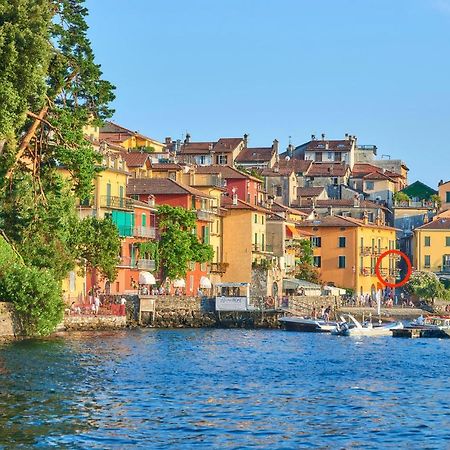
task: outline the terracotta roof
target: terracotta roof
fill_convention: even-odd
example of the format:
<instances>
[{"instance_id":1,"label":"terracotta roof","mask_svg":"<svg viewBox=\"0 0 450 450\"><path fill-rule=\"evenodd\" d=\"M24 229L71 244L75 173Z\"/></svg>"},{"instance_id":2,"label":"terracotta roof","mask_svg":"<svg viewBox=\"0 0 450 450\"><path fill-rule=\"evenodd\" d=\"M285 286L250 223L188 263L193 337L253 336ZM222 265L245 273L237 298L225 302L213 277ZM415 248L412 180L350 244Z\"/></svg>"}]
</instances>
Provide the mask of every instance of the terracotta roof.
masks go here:
<instances>
[{"instance_id":1,"label":"terracotta roof","mask_svg":"<svg viewBox=\"0 0 450 450\"><path fill-rule=\"evenodd\" d=\"M236 163L253 162L269 162L275 154L275 147L261 147L259 148L244 148L239 154L236 159Z\"/></svg>"},{"instance_id":2,"label":"terracotta roof","mask_svg":"<svg viewBox=\"0 0 450 450\"><path fill-rule=\"evenodd\" d=\"M358 226L365 227L381 229L386 229L394 231L398 229L383 225L379 226L373 223L364 224L362 220L346 217L336 215L319 218L314 220L309 220L301 222L296 226L301 227L360 227Z\"/></svg>"},{"instance_id":3,"label":"terracotta roof","mask_svg":"<svg viewBox=\"0 0 450 450\"><path fill-rule=\"evenodd\" d=\"M146 153L140 152L122 152L122 156L126 163L129 168L138 167L143 167L147 161L150 161L150 155Z\"/></svg>"},{"instance_id":4,"label":"terracotta roof","mask_svg":"<svg viewBox=\"0 0 450 450\"><path fill-rule=\"evenodd\" d=\"M450 230L450 218L437 216L433 220L428 223L416 228L418 230Z\"/></svg>"},{"instance_id":5,"label":"terracotta roof","mask_svg":"<svg viewBox=\"0 0 450 450\"><path fill-rule=\"evenodd\" d=\"M133 131L115 123L111 121L107 121L100 129L100 139L103 140L119 143L123 142L133 136L139 137L143 139L158 142L154 139L146 136L142 134L137 131Z\"/></svg>"},{"instance_id":6,"label":"terracotta roof","mask_svg":"<svg viewBox=\"0 0 450 450\"><path fill-rule=\"evenodd\" d=\"M352 147L352 141L346 140L315 140L309 141L306 145L306 151L323 151L344 152L349 152Z\"/></svg>"},{"instance_id":7,"label":"terracotta roof","mask_svg":"<svg viewBox=\"0 0 450 450\"><path fill-rule=\"evenodd\" d=\"M323 187L298 187L297 190L297 197L314 197L318 196L324 192L325 188Z\"/></svg>"},{"instance_id":8,"label":"terracotta roof","mask_svg":"<svg viewBox=\"0 0 450 450\"><path fill-rule=\"evenodd\" d=\"M279 168L291 168L297 173L306 173L311 166L313 162L308 160L304 160L292 158L293 159L286 160L288 159L280 159L279 164Z\"/></svg>"},{"instance_id":9,"label":"terracotta roof","mask_svg":"<svg viewBox=\"0 0 450 450\"><path fill-rule=\"evenodd\" d=\"M278 202L273 202L273 204L271 208L272 211L277 212L288 212L292 214L298 214L296 215L306 216L306 214L302 211L290 207L282 204Z\"/></svg>"},{"instance_id":10,"label":"terracotta roof","mask_svg":"<svg viewBox=\"0 0 450 450\"><path fill-rule=\"evenodd\" d=\"M325 163L313 162L309 169L305 174L306 176L321 177L334 177L345 176L348 171L350 170L348 166L344 162L336 163Z\"/></svg>"},{"instance_id":11,"label":"terracotta roof","mask_svg":"<svg viewBox=\"0 0 450 450\"><path fill-rule=\"evenodd\" d=\"M226 165L213 165L209 166L197 166L196 172L200 174L221 174L223 179L251 179L258 182L262 183L261 180L246 173L240 171L230 166Z\"/></svg>"},{"instance_id":12,"label":"terracotta roof","mask_svg":"<svg viewBox=\"0 0 450 450\"><path fill-rule=\"evenodd\" d=\"M157 171L162 170L160 171L171 170L183 170L183 166L179 164L175 163L152 163L152 170Z\"/></svg>"},{"instance_id":13,"label":"terracotta roof","mask_svg":"<svg viewBox=\"0 0 450 450\"><path fill-rule=\"evenodd\" d=\"M383 175L390 178L405 178L400 174L396 173L389 170L385 170L377 166L367 163L357 163L353 165L352 174L352 178L363 178L369 175L374 176L378 176L374 174L381 174L380 178L366 178L369 179L383 179Z\"/></svg>"},{"instance_id":14,"label":"terracotta roof","mask_svg":"<svg viewBox=\"0 0 450 450\"><path fill-rule=\"evenodd\" d=\"M271 211L267 209L245 202L239 199L237 201L237 205L233 205L232 197L228 196L222 196L221 201L221 206L227 210L232 209L245 210L249 210L258 211L263 213L270 214Z\"/></svg>"},{"instance_id":15,"label":"terracotta roof","mask_svg":"<svg viewBox=\"0 0 450 450\"><path fill-rule=\"evenodd\" d=\"M191 142L187 143L183 143L180 147L180 154L206 154L210 152L214 147L215 142Z\"/></svg>"},{"instance_id":16,"label":"terracotta roof","mask_svg":"<svg viewBox=\"0 0 450 450\"><path fill-rule=\"evenodd\" d=\"M224 153L231 152L243 142L243 138L220 138L214 147L214 151L217 153Z\"/></svg>"},{"instance_id":17,"label":"terracotta roof","mask_svg":"<svg viewBox=\"0 0 450 450\"><path fill-rule=\"evenodd\" d=\"M261 176L267 177L271 177L290 176L293 172L295 173L294 169L291 167L287 167L281 168L276 166L273 168L264 168L261 172Z\"/></svg>"},{"instance_id":18,"label":"terracotta roof","mask_svg":"<svg viewBox=\"0 0 450 450\"><path fill-rule=\"evenodd\" d=\"M179 195L188 194L203 198L213 198L199 190L183 184L179 183L174 180L166 178L157 179L157 178L133 178L128 181L127 190L127 196L145 194L160 195L181 194Z\"/></svg>"},{"instance_id":19,"label":"terracotta roof","mask_svg":"<svg viewBox=\"0 0 450 450\"><path fill-rule=\"evenodd\" d=\"M359 206L354 206L354 200L350 199L324 199L320 200L315 200L315 204L317 208L325 208L329 206L347 208L373 209L378 209L389 210L385 206L371 201L365 200L360 200ZM302 200L302 204L301 209L308 208L313 204L313 200Z\"/></svg>"}]
</instances>

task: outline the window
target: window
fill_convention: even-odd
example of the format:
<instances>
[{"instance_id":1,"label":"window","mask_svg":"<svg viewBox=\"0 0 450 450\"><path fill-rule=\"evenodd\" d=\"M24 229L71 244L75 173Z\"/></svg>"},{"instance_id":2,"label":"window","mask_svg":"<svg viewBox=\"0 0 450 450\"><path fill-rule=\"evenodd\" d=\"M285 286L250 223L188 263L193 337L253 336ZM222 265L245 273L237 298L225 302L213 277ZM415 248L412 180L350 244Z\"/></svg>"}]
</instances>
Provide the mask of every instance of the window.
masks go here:
<instances>
[{"instance_id":1,"label":"window","mask_svg":"<svg viewBox=\"0 0 450 450\"><path fill-rule=\"evenodd\" d=\"M251 193L247 193L247 203L250 203L250 198L251 200L250 194Z\"/></svg>"},{"instance_id":2,"label":"window","mask_svg":"<svg viewBox=\"0 0 450 450\"><path fill-rule=\"evenodd\" d=\"M311 239L311 243L313 247L320 248L321 246L321 238L319 237L312 237Z\"/></svg>"},{"instance_id":3,"label":"window","mask_svg":"<svg viewBox=\"0 0 450 450\"><path fill-rule=\"evenodd\" d=\"M426 268L430 268L430 255L425 255L424 258L424 267Z\"/></svg>"},{"instance_id":4,"label":"window","mask_svg":"<svg viewBox=\"0 0 450 450\"><path fill-rule=\"evenodd\" d=\"M446 203L450 203L450 191L446 191L445 195L446 201Z\"/></svg>"},{"instance_id":5,"label":"window","mask_svg":"<svg viewBox=\"0 0 450 450\"><path fill-rule=\"evenodd\" d=\"M366 181L366 190L374 190L374 182L372 181Z\"/></svg>"},{"instance_id":6,"label":"window","mask_svg":"<svg viewBox=\"0 0 450 450\"><path fill-rule=\"evenodd\" d=\"M146 227L147 222L147 218L146 214L142 214L141 222L142 226L142 227Z\"/></svg>"},{"instance_id":7,"label":"window","mask_svg":"<svg viewBox=\"0 0 450 450\"><path fill-rule=\"evenodd\" d=\"M264 226L264 215L262 215L261 218L261 222Z\"/></svg>"},{"instance_id":8,"label":"window","mask_svg":"<svg viewBox=\"0 0 450 450\"><path fill-rule=\"evenodd\" d=\"M424 246L429 247L431 243L431 237L429 236L425 236L424 239Z\"/></svg>"},{"instance_id":9,"label":"window","mask_svg":"<svg viewBox=\"0 0 450 450\"><path fill-rule=\"evenodd\" d=\"M254 214L254 223L257 224L258 223L258 219L257 214Z\"/></svg>"},{"instance_id":10,"label":"window","mask_svg":"<svg viewBox=\"0 0 450 450\"><path fill-rule=\"evenodd\" d=\"M256 232L254 235L254 245L257 246L258 242L258 236Z\"/></svg>"},{"instance_id":11,"label":"window","mask_svg":"<svg viewBox=\"0 0 450 450\"><path fill-rule=\"evenodd\" d=\"M261 236L261 250L264 251L265 251L265 236L263 233Z\"/></svg>"},{"instance_id":12,"label":"window","mask_svg":"<svg viewBox=\"0 0 450 450\"><path fill-rule=\"evenodd\" d=\"M192 196L191 199L191 205L192 209L196 209L196 201L194 196Z\"/></svg>"},{"instance_id":13,"label":"window","mask_svg":"<svg viewBox=\"0 0 450 450\"><path fill-rule=\"evenodd\" d=\"M339 256L338 263L338 268L345 268L346 266L346 257L344 256Z\"/></svg>"},{"instance_id":14,"label":"window","mask_svg":"<svg viewBox=\"0 0 450 450\"><path fill-rule=\"evenodd\" d=\"M313 266L319 268L321 267L321 256L314 256L313 259Z\"/></svg>"},{"instance_id":15,"label":"window","mask_svg":"<svg viewBox=\"0 0 450 450\"><path fill-rule=\"evenodd\" d=\"M450 236L447 236L446 239L446 246L450 246Z\"/></svg>"},{"instance_id":16,"label":"window","mask_svg":"<svg viewBox=\"0 0 450 450\"><path fill-rule=\"evenodd\" d=\"M106 206L109 207L111 206L111 183L107 183L106 188Z\"/></svg>"},{"instance_id":17,"label":"window","mask_svg":"<svg viewBox=\"0 0 450 450\"><path fill-rule=\"evenodd\" d=\"M339 237L339 245L338 243L339 248L345 248L346 246L346 237Z\"/></svg>"},{"instance_id":18,"label":"window","mask_svg":"<svg viewBox=\"0 0 450 450\"><path fill-rule=\"evenodd\" d=\"M276 196L278 197L282 196L282 188L281 186L277 186L276 189Z\"/></svg>"},{"instance_id":19,"label":"window","mask_svg":"<svg viewBox=\"0 0 450 450\"><path fill-rule=\"evenodd\" d=\"M225 155L218 155L217 158L217 164L224 165L228 164L227 163L227 156Z\"/></svg>"},{"instance_id":20,"label":"window","mask_svg":"<svg viewBox=\"0 0 450 450\"><path fill-rule=\"evenodd\" d=\"M333 160L333 153L332 152L328 152L328 160Z\"/></svg>"}]
</instances>

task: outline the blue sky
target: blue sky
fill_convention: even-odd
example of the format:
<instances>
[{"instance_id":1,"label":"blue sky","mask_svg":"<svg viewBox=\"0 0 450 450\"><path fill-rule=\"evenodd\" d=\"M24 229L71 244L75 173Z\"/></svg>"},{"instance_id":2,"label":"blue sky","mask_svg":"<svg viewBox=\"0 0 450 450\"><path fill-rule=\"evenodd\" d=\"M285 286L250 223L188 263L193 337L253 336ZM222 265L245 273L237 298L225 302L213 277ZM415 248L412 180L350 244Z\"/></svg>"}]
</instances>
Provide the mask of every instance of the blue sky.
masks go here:
<instances>
[{"instance_id":1,"label":"blue sky","mask_svg":"<svg viewBox=\"0 0 450 450\"><path fill-rule=\"evenodd\" d=\"M420 179L434 187L440 179L450 179L450 143L447 135L450 125L450 0L126 0L88 0L90 33L98 63L102 65L105 77L116 85L115 121L160 140L167 136L181 139L187 130L194 140L211 140L250 133L250 146L269 146L276 137L282 149L288 144L289 135L296 146L323 132L331 139L343 137L346 132L356 135L360 144L376 144L381 154L404 159L410 167L410 182Z\"/></svg>"}]
</instances>

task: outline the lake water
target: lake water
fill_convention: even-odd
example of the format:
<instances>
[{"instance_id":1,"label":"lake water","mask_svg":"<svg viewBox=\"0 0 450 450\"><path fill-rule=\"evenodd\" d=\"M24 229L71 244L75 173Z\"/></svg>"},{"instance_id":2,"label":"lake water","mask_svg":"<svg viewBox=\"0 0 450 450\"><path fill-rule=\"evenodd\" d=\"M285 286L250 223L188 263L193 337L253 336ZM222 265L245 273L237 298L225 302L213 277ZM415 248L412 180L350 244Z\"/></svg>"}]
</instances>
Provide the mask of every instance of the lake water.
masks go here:
<instances>
[{"instance_id":1,"label":"lake water","mask_svg":"<svg viewBox=\"0 0 450 450\"><path fill-rule=\"evenodd\" d=\"M450 340L406 340L389 338L349 338L318 334L291 333L277 330L154 330L146 329L112 333L78 334L41 341L29 341L0 345L0 448L29 448L34 445L43 448L297 448L450 448Z\"/></svg>"}]
</instances>

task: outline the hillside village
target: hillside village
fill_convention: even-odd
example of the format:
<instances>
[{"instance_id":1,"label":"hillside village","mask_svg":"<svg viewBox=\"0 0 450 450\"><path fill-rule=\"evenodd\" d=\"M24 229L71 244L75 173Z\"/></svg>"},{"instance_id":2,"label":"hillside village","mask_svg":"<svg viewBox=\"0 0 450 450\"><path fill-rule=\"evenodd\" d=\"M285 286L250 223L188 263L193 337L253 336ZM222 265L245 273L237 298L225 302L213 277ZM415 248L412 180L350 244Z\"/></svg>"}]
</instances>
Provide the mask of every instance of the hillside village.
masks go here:
<instances>
[{"instance_id":1,"label":"hillside village","mask_svg":"<svg viewBox=\"0 0 450 450\"><path fill-rule=\"evenodd\" d=\"M190 297L205 291L212 294L217 283L251 283L251 296L280 297L288 284L299 287L305 241L312 245L314 267L319 284L344 288L355 294L372 294L381 287L375 269L378 256L385 251L398 248L406 253L416 269L433 271L445 279L450 273L450 182L441 182L436 190L418 181L409 184L407 163L399 159L380 158L376 145L360 145L356 136L346 134L340 139L312 135L307 142L282 150L276 138L265 147L252 147L248 136L219 138L215 141L195 141L188 133L183 141L167 138L162 142L112 122L106 122L102 128L94 127L86 130L86 136L102 156L102 170L96 178L93 197L79 202L79 216L109 217L117 225L121 238L121 250L117 279L105 280L92 271L83 275L72 271L64 286L66 301L83 299L94 287L108 294L122 294L136 291L140 270L153 274L155 285L169 293L182 292ZM140 254L141 243L159 241L157 210L158 205L169 205L195 211L198 239L212 246L214 257L209 263L190 263L184 280L163 279L161 269L148 254ZM391 254L380 270L387 283L396 283L403 269Z\"/></svg>"}]
</instances>

